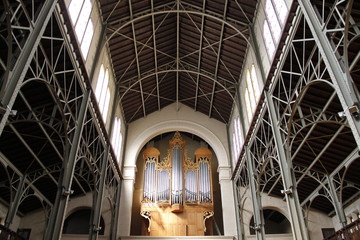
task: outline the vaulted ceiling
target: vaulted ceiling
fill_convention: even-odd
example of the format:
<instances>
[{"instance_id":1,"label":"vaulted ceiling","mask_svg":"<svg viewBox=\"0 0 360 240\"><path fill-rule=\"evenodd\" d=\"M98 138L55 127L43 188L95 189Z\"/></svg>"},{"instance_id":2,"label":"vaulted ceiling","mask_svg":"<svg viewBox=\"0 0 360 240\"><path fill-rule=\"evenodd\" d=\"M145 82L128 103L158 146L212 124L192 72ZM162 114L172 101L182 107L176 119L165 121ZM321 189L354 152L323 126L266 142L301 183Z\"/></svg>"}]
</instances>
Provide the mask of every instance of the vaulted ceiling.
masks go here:
<instances>
[{"instance_id":1,"label":"vaulted ceiling","mask_svg":"<svg viewBox=\"0 0 360 240\"><path fill-rule=\"evenodd\" d=\"M253 21L257 5L257 1L234 0L230 1L216 0L202 1L180 0L173 1L161 0L101 0L100 4L103 20L106 26L106 33L122 107L124 112L125 118L128 123L161 109L169 104L176 103L179 108L181 103L224 123L228 123L232 109L237 84L241 74L250 36L249 27Z\"/></svg>"}]
</instances>

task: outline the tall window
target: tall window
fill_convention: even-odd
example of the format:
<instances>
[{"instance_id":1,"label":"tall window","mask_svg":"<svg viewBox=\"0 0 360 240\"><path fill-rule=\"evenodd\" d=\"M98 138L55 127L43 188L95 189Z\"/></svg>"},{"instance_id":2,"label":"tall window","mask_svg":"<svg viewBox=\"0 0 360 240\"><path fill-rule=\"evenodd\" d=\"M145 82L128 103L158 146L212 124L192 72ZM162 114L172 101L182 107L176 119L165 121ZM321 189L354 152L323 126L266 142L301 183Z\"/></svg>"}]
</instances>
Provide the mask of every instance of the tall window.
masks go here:
<instances>
[{"instance_id":1,"label":"tall window","mask_svg":"<svg viewBox=\"0 0 360 240\"><path fill-rule=\"evenodd\" d=\"M76 35L80 45L83 56L86 59L94 32L93 24L90 16L92 5L90 0L72 0L70 4L68 9L70 14L70 17L74 26Z\"/></svg>"},{"instance_id":2,"label":"tall window","mask_svg":"<svg viewBox=\"0 0 360 240\"><path fill-rule=\"evenodd\" d=\"M122 142L121 125L121 119L117 117L116 116L113 127L112 138L111 142L115 152L118 162L120 159L121 148Z\"/></svg>"},{"instance_id":3,"label":"tall window","mask_svg":"<svg viewBox=\"0 0 360 240\"><path fill-rule=\"evenodd\" d=\"M95 93L102 116L104 121L106 121L109 106L110 98L110 92L108 84L109 84L109 73L107 68L105 71L103 64L102 64L100 68L100 70L96 87Z\"/></svg>"},{"instance_id":4,"label":"tall window","mask_svg":"<svg viewBox=\"0 0 360 240\"><path fill-rule=\"evenodd\" d=\"M240 118L238 116L234 121L233 139L233 157L234 167L237 162L240 154L241 147L243 143L243 140L241 136Z\"/></svg>"},{"instance_id":5,"label":"tall window","mask_svg":"<svg viewBox=\"0 0 360 240\"><path fill-rule=\"evenodd\" d=\"M272 59L275 53L276 48L279 42L281 35L282 29L284 26L286 18L288 11L284 0L266 0L265 5L265 13L266 17L264 21L263 30L263 36L268 55Z\"/></svg>"},{"instance_id":6,"label":"tall window","mask_svg":"<svg viewBox=\"0 0 360 240\"><path fill-rule=\"evenodd\" d=\"M260 91L257 78L256 75L255 66L253 65L249 68L251 69L246 69L246 83L245 96L245 100L247 115L249 122L251 121L255 110L257 105L257 101L258 101L260 95Z\"/></svg>"}]
</instances>

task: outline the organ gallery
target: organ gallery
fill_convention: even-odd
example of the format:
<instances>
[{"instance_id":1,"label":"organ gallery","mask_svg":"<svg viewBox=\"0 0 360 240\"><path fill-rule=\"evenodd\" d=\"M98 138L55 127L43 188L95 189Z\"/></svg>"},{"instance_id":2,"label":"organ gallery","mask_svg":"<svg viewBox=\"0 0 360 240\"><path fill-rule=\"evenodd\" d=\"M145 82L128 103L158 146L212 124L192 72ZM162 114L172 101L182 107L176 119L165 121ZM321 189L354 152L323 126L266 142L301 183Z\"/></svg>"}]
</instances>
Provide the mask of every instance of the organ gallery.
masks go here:
<instances>
[{"instance_id":1,"label":"organ gallery","mask_svg":"<svg viewBox=\"0 0 360 240\"><path fill-rule=\"evenodd\" d=\"M142 229L142 235L159 236L199 236L207 234L212 230L212 223L211 219L214 214L213 196L211 174L211 163L212 153L208 148L204 147L197 148L194 152L192 156L189 156L186 149L186 144L179 132L176 132L170 141L167 151L164 158L160 160L160 151L154 147L148 147L142 153L144 164L143 192L140 210L140 214L145 220Z\"/></svg>"}]
</instances>

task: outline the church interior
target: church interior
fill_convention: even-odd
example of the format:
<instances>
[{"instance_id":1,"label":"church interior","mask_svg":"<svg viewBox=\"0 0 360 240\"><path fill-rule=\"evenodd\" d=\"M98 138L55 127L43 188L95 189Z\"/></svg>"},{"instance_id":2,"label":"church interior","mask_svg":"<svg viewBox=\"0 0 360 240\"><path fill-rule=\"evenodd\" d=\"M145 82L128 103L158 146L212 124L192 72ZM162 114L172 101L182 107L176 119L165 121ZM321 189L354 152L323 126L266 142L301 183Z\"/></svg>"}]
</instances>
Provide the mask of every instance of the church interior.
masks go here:
<instances>
[{"instance_id":1,"label":"church interior","mask_svg":"<svg viewBox=\"0 0 360 240\"><path fill-rule=\"evenodd\" d=\"M360 240L360 2L352 0L133 0L0 0L0 240L80 240L84 239L137 240L177 239L258 240Z\"/></svg>"}]
</instances>

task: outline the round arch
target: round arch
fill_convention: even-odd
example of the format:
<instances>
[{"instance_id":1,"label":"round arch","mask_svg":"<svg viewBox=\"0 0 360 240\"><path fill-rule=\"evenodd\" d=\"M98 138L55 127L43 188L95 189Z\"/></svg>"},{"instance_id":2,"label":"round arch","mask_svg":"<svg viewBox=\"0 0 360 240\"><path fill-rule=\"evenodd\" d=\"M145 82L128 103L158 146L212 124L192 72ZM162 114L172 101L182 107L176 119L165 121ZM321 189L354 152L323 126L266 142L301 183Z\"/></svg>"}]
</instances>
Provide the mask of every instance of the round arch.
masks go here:
<instances>
[{"instance_id":1,"label":"round arch","mask_svg":"<svg viewBox=\"0 0 360 240\"><path fill-rule=\"evenodd\" d=\"M160 122L151 126L146 129L139 135L134 139L133 144L129 150L129 154L127 158L128 162L124 162L126 166L135 166L137 157L139 155L142 148L146 143L154 137L160 134L173 131L179 131L188 132L196 135L200 137L206 141L210 145L214 151L217 157L219 166L230 166L228 155L225 147L220 139L214 133L204 126L197 123L186 120L169 120Z\"/></svg>"}]
</instances>

